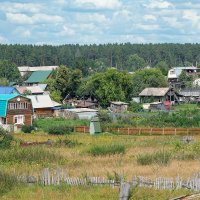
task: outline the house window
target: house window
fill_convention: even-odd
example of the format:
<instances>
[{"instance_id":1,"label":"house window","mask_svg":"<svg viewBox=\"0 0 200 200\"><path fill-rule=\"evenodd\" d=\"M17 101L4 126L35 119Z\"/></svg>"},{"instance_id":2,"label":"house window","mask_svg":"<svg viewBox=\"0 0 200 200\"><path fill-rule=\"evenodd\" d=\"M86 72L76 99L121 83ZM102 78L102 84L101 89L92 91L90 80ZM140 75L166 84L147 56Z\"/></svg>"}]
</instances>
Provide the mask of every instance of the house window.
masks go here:
<instances>
[{"instance_id":1,"label":"house window","mask_svg":"<svg viewBox=\"0 0 200 200\"><path fill-rule=\"evenodd\" d=\"M21 102L17 103L9 103L8 107L10 110L19 109L28 109L28 103L26 102Z\"/></svg>"},{"instance_id":2,"label":"house window","mask_svg":"<svg viewBox=\"0 0 200 200\"><path fill-rule=\"evenodd\" d=\"M0 117L0 124L6 124L6 118L2 117Z\"/></svg>"},{"instance_id":3,"label":"house window","mask_svg":"<svg viewBox=\"0 0 200 200\"><path fill-rule=\"evenodd\" d=\"M15 115L14 118L14 123L17 124L24 124L24 115Z\"/></svg>"}]
</instances>

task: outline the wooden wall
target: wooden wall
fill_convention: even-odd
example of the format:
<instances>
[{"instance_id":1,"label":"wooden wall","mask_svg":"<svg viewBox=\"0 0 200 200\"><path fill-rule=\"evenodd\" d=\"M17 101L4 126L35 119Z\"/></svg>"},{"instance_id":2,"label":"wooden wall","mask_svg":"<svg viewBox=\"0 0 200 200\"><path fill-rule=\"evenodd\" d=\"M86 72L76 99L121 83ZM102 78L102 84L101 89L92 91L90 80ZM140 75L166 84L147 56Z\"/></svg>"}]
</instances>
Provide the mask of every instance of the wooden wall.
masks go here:
<instances>
[{"instance_id":1,"label":"wooden wall","mask_svg":"<svg viewBox=\"0 0 200 200\"><path fill-rule=\"evenodd\" d=\"M25 119L25 120L24 124L27 125L32 125L32 120L33 110L31 100L24 97L20 97L22 96L14 98L10 100L9 101L7 107L7 112L6 116L7 124L12 124L16 123L14 121L14 116L17 115L24 115ZM19 103L21 102L26 102L28 104L28 108L26 109L9 109L9 103ZM20 98L20 101L16 100L19 98ZM16 125L20 127L22 125Z\"/></svg>"}]
</instances>

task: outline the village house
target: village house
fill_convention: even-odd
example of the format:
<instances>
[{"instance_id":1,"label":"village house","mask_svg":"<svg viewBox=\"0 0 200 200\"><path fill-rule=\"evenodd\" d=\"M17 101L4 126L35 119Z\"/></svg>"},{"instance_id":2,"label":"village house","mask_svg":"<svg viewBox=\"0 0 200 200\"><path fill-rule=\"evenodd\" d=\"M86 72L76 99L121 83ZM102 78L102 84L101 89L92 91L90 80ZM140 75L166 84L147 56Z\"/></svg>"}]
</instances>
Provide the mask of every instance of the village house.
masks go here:
<instances>
[{"instance_id":1,"label":"village house","mask_svg":"<svg viewBox=\"0 0 200 200\"><path fill-rule=\"evenodd\" d=\"M176 92L175 92L173 88L165 87L167 88L145 88L139 95L141 104L142 103L147 103L158 102L162 102L169 101L171 103L179 102L179 97L180 95Z\"/></svg>"},{"instance_id":2,"label":"village house","mask_svg":"<svg viewBox=\"0 0 200 200\"><path fill-rule=\"evenodd\" d=\"M21 95L17 94L0 94L0 126L7 129L9 126L14 125L18 128L21 128L23 124L24 125L32 125L32 118L33 112L32 103L30 99Z\"/></svg>"},{"instance_id":3,"label":"village house","mask_svg":"<svg viewBox=\"0 0 200 200\"><path fill-rule=\"evenodd\" d=\"M128 103L123 102L119 101L112 101L110 104L110 108L109 109L113 112L123 112L127 111L128 107Z\"/></svg>"},{"instance_id":4,"label":"village house","mask_svg":"<svg viewBox=\"0 0 200 200\"><path fill-rule=\"evenodd\" d=\"M32 67L28 66L19 66L18 69L20 73L21 76L25 76L26 74L38 71L50 71L55 70L59 67L57 66L36 66Z\"/></svg>"},{"instance_id":5,"label":"village house","mask_svg":"<svg viewBox=\"0 0 200 200\"><path fill-rule=\"evenodd\" d=\"M54 110L59 108L62 105L52 100L51 99L49 95L28 95L27 97L31 99L34 111L34 117L52 117L54 113Z\"/></svg>"}]
</instances>

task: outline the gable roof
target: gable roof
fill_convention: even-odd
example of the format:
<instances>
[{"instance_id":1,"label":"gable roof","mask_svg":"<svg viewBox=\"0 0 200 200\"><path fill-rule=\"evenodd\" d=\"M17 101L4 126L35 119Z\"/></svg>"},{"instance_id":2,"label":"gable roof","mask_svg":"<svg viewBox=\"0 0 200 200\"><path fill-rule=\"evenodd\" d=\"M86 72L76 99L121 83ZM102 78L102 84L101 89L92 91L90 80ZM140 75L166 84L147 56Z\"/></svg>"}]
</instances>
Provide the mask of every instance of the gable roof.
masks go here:
<instances>
[{"instance_id":1,"label":"gable roof","mask_svg":"<svg viewBox=\"0 0 200 200\"><path fill-rule=\"evenodd\" d=\"M58 106L61 104L55 104L55 102L51 100L50 96L48 95L28 95L27 97L31 99L33 108L35 109L36 108L52 108L56 106Z\"/></svg>"},{"instance_id":2,"label":"gable roof","mask_svg":"<svg viewBox=\"0 0 200 200\"><path fill-rule=\"evenodd\" d=\"M19 93L14 87L0 86L0 94L19 94Z\"/></svg>"},{"instance_id":3,"label":"gable roof","mask_svg":"<svg viewBox=\"0 0 200 200\"><path fill-rule=\"evenodd\" d=\"M36 71L32 73L30 77L26 80L26 83L39 83L45 81L50 75L52 71L52 70L50 71Z\"/></svg>"},{"instance_id":4,"label":"gable roof","mask_svg":"<svg viewBox=\"0 0 200 200\"><path fill-rule=\"evenodd\" d=\"M25 91L30 91L32 95L33 94L42 94L45 92L38 86L22 86L20 87L16 87L16 88L19 92L20 94L24 94Z\"/></svg>"},{"instance_id":5,"label":"gable roof","mask_svg":"<svg viewBox=\"0 0 200 200\"><path fill-rule=\"evenodd\" d=\"M18 96L21 96L18 94L0 94L0 117L5 117L6 115L7 108L7 104L9 100Z\"/></svg>"},{"instance_id":6,"label":"gable roof","mask_svg":"<svg viewBox=\"0 0 200 200\"><path fill-rule=\"evenodd\" d=\"M28 66L19 66L18 69L20 72L27 72L42 71L54 70L59 67L57 66L36 66L32 67Z\"/></svg>"},{"instance_id":7,"label":"gable roof","mask_svg":"<svg viewBox=\"0 0 200 200\"><path fill-rule=\"evenodd\" d=\"M128 103L119 101L112 101L111 104L117 105L121 106L119 105L128 105Z\"/></svg>"},{"instance_id":8,"label":"gable roof","mask_svg":"<svg viewBox=\"0 0 200 200\"><path fill-rule=\"evenodd\" d=\"M146 88L138 95L141 96L165 96L167 92L168 92L170 88L168 87L164 88Z\"/></svg>"}]
</instances>

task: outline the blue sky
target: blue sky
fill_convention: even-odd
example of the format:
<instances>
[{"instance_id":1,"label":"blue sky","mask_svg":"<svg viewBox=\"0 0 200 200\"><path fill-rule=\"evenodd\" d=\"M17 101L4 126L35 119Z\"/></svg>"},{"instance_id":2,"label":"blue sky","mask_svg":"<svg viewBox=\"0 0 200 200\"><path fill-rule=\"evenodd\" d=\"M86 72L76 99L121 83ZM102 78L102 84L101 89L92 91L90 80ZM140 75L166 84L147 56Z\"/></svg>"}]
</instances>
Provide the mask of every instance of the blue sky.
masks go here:
<instances>
[{"instance_id":1,"label":"blue sky","mask_svg":"<svg viewBox=\"0 0 200 200\"><path fill-rule=\"evenodd\" d=\"M0 43L13 44L50 44L54 45L67 44L78 44L123 43L127 42L134 43L200 43L200 0L31 0L0 0Z\"/></svg>"}]
</instances>

